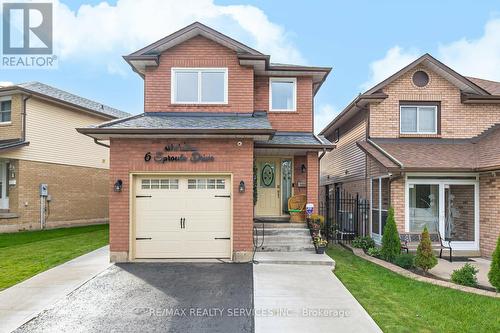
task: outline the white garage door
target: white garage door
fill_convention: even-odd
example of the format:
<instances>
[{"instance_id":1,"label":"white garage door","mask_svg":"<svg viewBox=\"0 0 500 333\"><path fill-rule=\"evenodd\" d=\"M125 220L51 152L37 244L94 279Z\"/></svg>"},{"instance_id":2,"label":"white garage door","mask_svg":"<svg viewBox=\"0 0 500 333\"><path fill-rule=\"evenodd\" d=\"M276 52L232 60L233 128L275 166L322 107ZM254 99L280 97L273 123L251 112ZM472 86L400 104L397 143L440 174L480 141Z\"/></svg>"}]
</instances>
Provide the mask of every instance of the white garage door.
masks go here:
<instances>
[{"instance_id":1,"label":"white garage door","mask_svg":"<svg viewBox=\"0 0 500 333\"><path fill-rule=\"evenodd\" d=\"M135 178L135 258L230 258L231 189L230 178L225 176L170 176L166 177L158 176L141 176Z\"/></svg>"}]
</instances>

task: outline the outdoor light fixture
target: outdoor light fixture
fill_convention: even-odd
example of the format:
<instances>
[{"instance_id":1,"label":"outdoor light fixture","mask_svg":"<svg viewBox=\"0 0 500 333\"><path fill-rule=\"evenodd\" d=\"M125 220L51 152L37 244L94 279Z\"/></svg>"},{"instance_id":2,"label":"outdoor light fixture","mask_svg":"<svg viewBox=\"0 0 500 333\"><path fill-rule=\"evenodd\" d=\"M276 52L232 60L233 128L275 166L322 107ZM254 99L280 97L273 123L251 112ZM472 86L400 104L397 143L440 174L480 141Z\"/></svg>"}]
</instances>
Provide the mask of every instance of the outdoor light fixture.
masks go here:
<instances>
[{"instance_id":1,"label":"outdoor light fixture","mask_svg":"<svg viewBox=\"0 0 500 333\"><path fill-rule=\"evenodd\" d=\"M120 179L119 179L115 182L114 187L114 192L121 192L122 190L123 185L123 181Z\"/></svg>"},{"instance_id":2,"label":"outdoor light fixture","mask_svg":"<svg viewBox=\"0 0 500 333\"><path fill-rule=\"evenodd\" d=\"M306 168L305 164L302 164L301 167L301 172L304 173L306 172Z\"/></svg>"},{"instance_id":3,"label":"outdoor light fixture","mask_svg":"<svg viewBox=\"0 0 500 333\"><path fill-rule=\"evenodd\" d=\"M239 191L240 193L244 193L245 191L245 184L243 180L241 182L240 180L239 187Z\"/></svg>"}]
</instances>

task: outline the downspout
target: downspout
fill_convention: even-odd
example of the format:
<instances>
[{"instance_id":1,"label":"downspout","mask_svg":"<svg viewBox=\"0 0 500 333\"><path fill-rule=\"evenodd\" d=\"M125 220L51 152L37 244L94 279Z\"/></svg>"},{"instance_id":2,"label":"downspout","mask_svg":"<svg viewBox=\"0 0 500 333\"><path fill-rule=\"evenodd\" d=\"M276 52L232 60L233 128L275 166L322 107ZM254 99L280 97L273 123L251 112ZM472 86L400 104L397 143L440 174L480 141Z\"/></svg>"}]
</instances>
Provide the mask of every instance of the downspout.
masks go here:
<instances>
[{"instance_id":1,"label":"downspout","mask_svg":"<svg viewBox=\"0 0 500 333\"><path fill-rule=\"evenodd\" d=\"M110 148L110 146L101 142L98 141L98 139L94 138L94 143L101 146L108 148Z\"/></svg>"},{"instance_id":2,"label":"downspout","mask_svg":"<svg viewBox=\"0 0 500 333\"><path fill-rule=\"evenodd\" d=\"M22 115L21 113L22 119L22 127L21 132L22 130L21 137L21 142L24 142L26 139L26 108L27 102L31 97L31 95L25 95L24 97L23 95L23 100Z\"/></svg>"}]
</instances>

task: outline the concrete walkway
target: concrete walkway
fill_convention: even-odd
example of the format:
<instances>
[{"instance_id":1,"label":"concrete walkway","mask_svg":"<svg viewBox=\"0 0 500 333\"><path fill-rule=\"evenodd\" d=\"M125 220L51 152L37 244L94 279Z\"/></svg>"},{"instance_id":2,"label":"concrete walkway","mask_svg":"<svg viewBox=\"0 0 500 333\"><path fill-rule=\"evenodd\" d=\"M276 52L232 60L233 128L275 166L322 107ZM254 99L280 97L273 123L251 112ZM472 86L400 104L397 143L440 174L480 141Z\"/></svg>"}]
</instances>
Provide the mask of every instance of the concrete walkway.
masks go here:
<instances>
[{"instance_id":1,"label":"concrete walkway","mask_svg":"<svg viewBox=\"0 0 500 333\"><path fill-rule=\"evenodd\" d=\"M10 332L33 318L39 313L80 286L87 281L110 266L109 259L109 245L101 248L79 257L41 273L29 279L0 292L0 332Z\"/></svg>"},{"instance_id":2,"label":"concrete walkway","mask_svg":"<svg viewBox=\"0 0 500 333\"><path fill-rule=\"evenodd\" d=\"M471 261L467 262L450 262L447 260L438 258L438 264L433 268L429 272L434 275L447 280L451 280L451 275L454 270L461 268L467 263L471 264L479 270L476 276L478 281L479 285L490 288L493 288L488 279L487 275L490 269L491 261L483 258L470 258Z\"/></svg>"},{"instance_id":3,"label":"concrete walkway","mask_svg":"<svg viewBox=\"0 0 500 333\"><path fill-rule=\"evenodd\" d=\"M260 253L255 256L260 264L255 264L253 272L254 282L255 333L274 332L381 332L379 327L332 272L334 261L326 255L318 255L310 253L298 253L275 252L273 253Z\"/></svg>"}]
</instances>

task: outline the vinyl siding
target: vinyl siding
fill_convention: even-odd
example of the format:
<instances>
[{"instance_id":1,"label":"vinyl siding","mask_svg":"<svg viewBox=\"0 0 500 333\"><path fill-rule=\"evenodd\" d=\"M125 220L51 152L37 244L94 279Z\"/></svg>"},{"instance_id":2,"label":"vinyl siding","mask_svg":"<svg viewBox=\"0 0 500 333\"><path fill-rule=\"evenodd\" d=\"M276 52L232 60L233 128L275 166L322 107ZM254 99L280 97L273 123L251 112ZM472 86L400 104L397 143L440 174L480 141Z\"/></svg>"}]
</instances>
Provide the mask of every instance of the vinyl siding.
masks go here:
<instances>
[{"instance_id":1,"label":"vinyl siding","mask_svg":"<svg viewBox=\"0 0 500 333\"><path fill-rule=\"evenodd\" d=\"M351 122L340 128L340 140L336 143L336 148L324 156L321 160L321 185L339 182L345 182L365 178L366 158L364 153L356 144L357 141L364 140L366 135L366 116L362 114L354 118ZM346 175L346 169L348 172Z\"/></svg>"},{"instance_id":2,"label":"vinyl siding","mask_svg":"<svg viewBox=\"0 0 500 333\"><path fill-rule=\"evenodd\" d=\"M36 98L32 98L27 101L26 132L26 139L31 144L21 148L3 153L1 158L8 158L69 165L107 169L109 168L109 149L94 143L93 139L76 132L77 127L86 127L103 122L105 119L81 112L68 109Z\"/></svg>"}]
</instances>

